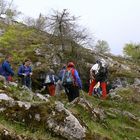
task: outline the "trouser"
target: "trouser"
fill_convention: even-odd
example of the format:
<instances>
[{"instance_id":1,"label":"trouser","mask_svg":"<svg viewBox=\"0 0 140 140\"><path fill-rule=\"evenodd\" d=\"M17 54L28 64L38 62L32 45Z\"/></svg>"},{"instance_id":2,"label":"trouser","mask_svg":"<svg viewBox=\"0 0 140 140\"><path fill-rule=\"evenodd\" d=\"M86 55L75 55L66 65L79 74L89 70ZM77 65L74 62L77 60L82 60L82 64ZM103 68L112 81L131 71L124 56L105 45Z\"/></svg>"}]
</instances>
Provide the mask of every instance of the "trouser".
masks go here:
<instances>
[{"instance_id":1,"label":"trouser","mask_svg":"<svg viewBox=\"0 0 140 140\"><path fill-rule=\"evenodd\" d=\"M47 86L50 96L54 96L55 94L55 85L53 84L48 84Z\"/></svg>"},{"instance_id":2,"label":"trouser","mask_svg":"<svg viewBox=\"0 0 140 140\"><path fill-rule=\"evenodd\" d=\"M32 81L31 82L31 77L27 76L22 76L21 79L21 84L26 86L30 89L31 89L31 85Z\"/></svg>"},{"instance_id":3,"label":"trouser","mask_svg":"<svg viewBox=\"0 0 140 140\"><path fill-rule=\"evenodd\" d=\"M102 97L105 98L106 98L107 93L106 86L106 82L100 82L102 90ZM97 80L92 80L90 84L89 91L89 95L92 96L93 89L97 82L95 81Z\"/></svg>"},{"instance_id":4,"label":"trouser","mask_svg":"<svg viewBox=\"0 0 140 140\"><path fill-rule=\"evenodd\" d=\"M77 86L71 85L65 85L65 91L68 97L69 102L73 101L75 98L79 97L79 88Z\"/></svg>"}]
</instances>

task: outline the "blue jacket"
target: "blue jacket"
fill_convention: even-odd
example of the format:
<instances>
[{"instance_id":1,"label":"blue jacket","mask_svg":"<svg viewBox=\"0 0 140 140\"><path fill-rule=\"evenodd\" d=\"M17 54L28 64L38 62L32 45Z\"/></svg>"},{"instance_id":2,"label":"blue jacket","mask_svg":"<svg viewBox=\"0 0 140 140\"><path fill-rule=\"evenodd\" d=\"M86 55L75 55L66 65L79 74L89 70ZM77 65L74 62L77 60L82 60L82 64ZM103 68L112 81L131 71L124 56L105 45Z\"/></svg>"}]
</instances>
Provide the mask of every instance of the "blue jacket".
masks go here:
<instances>
[{"instance_id":1,"label":"blue jacket","mask_svg":"<svg viewBox=\"0 0 140 140\"><path fill-rule=\"evenodd\" d=\"M29 66L27 67L23 65L21 65L18 70L18 76L23 76L21 75L26 74L28 77L32 71L31 67Z\"/></svg>"},{"instance_id":2,"label":"blue jacket","mask_svg":"<svg viewBox=\"0 0 140 140\"><path fill-rule=\"evenodd\" d=\"M75 81L79 88L82 89L82 83L77 70L75 69L74 68L74 73Z\"/></svg>"},{"instance_id":3,"label":"blue jacket","mask_svg":"<svg viewBox=\"0 0 140 140\"><path fill-rule=\"evenodd\" d=\"M9 76L13 76L14 74L14 72L12 68L11 69L11 64L6 60L5 60L2 65L4 72L3 76L8 77Z\"/></svg>"}]
</instances>

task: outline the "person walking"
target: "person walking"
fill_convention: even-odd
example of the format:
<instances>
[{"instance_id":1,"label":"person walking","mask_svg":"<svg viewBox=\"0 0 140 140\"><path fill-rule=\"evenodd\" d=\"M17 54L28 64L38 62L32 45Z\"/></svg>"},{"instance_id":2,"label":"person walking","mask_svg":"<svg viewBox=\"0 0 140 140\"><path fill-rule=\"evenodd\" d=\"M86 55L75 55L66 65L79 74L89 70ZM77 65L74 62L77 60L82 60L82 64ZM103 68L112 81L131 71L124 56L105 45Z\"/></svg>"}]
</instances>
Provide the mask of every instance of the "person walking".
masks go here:
<instances>
[{"instance_id":1,"label":"person walking","mask_svg":"<svg viewBox=\"0 0 140 140\"><path fill-rule=\"evenodd\" d=\"M94 64L90 70L90 76L91 80L90 78L90 83L88 95L91 96L92 96L94 86L99 82L100 82L100 85L102 90L102 94L101 98L104 99L106 99L107 93L107 91L106 86L107 86L106 82L108 74L107 65L104 59L100 59L102 60L97 60L95 64Z\"/></svg>"},{"instance_id":2,"label":"person walking","mask_svg":"<svg viewBox=\"0 0 140 140\"><path fill-rule=\"evenodd\" d=\"M69 102L72 102L75 98L79 97L79 89L82 89L82 83L77 70L76 71L75 66L73 62L69 62L66 69L65 73L62 79L62 83L65 88L65 89Z\"/></svg>"},{"instance_id":3,"label":"person walking","mask_svg":"<svg viewBox=\"0 0 140 140\"><path fill-rule=\"evenodd\" d=\"M50 69L46 76L43 86L44 87L40 90L43 91L47 88L48 91L50 96L55 96L55 89L56 83L58 80L58 78L55 74L54 70Z\"/></svg>"}]
</instances>

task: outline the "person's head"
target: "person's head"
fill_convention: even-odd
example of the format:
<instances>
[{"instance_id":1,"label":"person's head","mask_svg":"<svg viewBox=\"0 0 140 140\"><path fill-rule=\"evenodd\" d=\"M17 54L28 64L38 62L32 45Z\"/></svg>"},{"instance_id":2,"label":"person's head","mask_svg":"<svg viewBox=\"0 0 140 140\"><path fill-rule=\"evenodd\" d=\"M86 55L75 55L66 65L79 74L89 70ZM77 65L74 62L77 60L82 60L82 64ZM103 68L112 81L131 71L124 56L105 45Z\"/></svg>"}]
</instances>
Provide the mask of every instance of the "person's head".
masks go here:
<instances>
[{"instance_id":1,"label":"person's head","mask_svg":"<svg viewBox=\"0 0 140 140\"><path fill-rule=\"evenodd\" d=\"M66 64L63 64L62 69L66 69Z\"/></svg>"},{"instance_id":2,"label":"person's head","mask_svg":"<svg viewBox=\"0 0 140 140\"><path fill-rule=\"evenodd\" d=\"M68 67L73 67L74 69L75 66L73 62L69 62L67 66Z\"/></svg>"},{"instance_id":3,"label":"person's head","mask_svg":"<svg viewBox=\"0 0 140 140\"><path fill-rule=\"evenodd\" d=\"M102 58L99 59L98 60L97 58L96 63L101 65L104 66L106 65L106 61Z\"/></svg>"},{"instance_id":4,"label":"person's head","mask_svg":"<svg viewBox=\"0 0 140 140\"><path fill-rule=\"evenodd\" d=\"M8 54L7 56L6 54L5 60L8 60L6 61L11 62L13 58L12 59L12 55Z\"/></svg>"},{"instance_id":5,"label":"person's head","mask_svg":"<svg viewBox=\"0 0 140 140\"><path fill-rule=\"evenodd\" d=\"M29 59L25 59L23 64L26 66L30 66L31 62L31 60Z\"/></svg>"}]
</instances>

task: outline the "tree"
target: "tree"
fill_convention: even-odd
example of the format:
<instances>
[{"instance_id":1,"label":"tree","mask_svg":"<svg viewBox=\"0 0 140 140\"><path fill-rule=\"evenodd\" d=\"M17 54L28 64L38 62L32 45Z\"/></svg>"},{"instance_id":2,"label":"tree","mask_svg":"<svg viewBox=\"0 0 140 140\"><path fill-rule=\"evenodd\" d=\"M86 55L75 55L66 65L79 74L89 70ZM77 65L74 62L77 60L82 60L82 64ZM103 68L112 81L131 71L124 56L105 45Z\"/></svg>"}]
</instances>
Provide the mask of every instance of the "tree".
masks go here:
<instances>
[{"instance_id":1,"label":"tree","mask_svg":"<svg viewBox=\"0 0 140 140\"><path fill-rule=\"evenodd\" d=\"M53 11L53 13L50 17L49 20L48 31L53 35L51 36L56 36L60 38L62 47L62 50L64 50L64 47L65 43L64 45L65 40L71 40L71 42L74 42L80 45L87 44L90 38L89 37L87 33L86 34L86 29L82 29L81 27L76 24L76 22L78 18L74 16L71 16L69 12L68 13L67 9L63 9L63 11L61 12L57 11Z\"/></svg>"},{"instance_id":2,"label":"tree","mask_svg":"<svg viewBox=\"0 0 140 140\"><path fill-rule=\"evenodd\" d=\"M125 45L123 49L123 52L126 57L129 57L135 60L140 60L140 44L128 43L126 44Z\"/></svg>"},{"instance_id":3,"label":"tree","mask_svg":"<svg viewBox=\"0 0 140 140\"><path fill-rule=\"evenodd\" d=\"M14 20L15 20L16 16L17 18L20 13L21 15L21 12L17 11L13 4L13 0L10 1L12 2L8 2L4 0L0 0L0 17L4 17L5 18L7 23L9 23Z\"/></svg>"},{"instance_id":4,"label":"tree","mask_svg":"<svg viewBox=\"0 0 140 140\"><path fill-rule=\"evenodd\" d=\"M7 23L9 23L15 20L15 18L16 18L22 13L18 11L14 8L8 8L6 11L6 17Z\"/></svg>"},{"instance_id":5,"label":"tree","mask_svg":"<svg viewBox=\"0 0 140 140\"><path fill-rule=\"evenodd\" d=\"M103 53L104 54L105 53L109 53L110 51L109 45L108 45L107 41L102 40L98 40L96 45L95 46L95 51L99 53Z\"/></svg>"},{"instance_id":6,"label":"tree","mask_svg":"<svg viewBox=\"0 0 140 140\"><path fill-rule=\"evenodd\" d=\"M1 18L4 14L5 16L6 11L8 7L8 3L4 0L0 0L0 16Z\"/></svg>"},{"instance_id":7,"label":"tree","mask_svg":"<svg viewBox=\"0 0 140 140\"><path fill-rule=\"evenodd\" d=\"M24 23L25 21L25 24L31 27L33 27L40 30L45 31L47 26L47 17L44 16L40 13L38 17L39 18L34 19L36 18L33 18L29 17L25 18Z\"/></svg>"}]
</instances>

